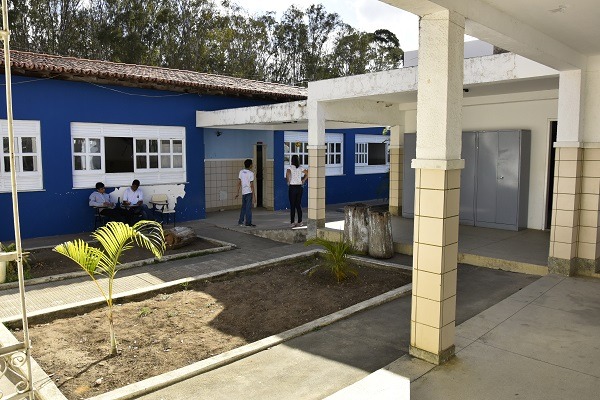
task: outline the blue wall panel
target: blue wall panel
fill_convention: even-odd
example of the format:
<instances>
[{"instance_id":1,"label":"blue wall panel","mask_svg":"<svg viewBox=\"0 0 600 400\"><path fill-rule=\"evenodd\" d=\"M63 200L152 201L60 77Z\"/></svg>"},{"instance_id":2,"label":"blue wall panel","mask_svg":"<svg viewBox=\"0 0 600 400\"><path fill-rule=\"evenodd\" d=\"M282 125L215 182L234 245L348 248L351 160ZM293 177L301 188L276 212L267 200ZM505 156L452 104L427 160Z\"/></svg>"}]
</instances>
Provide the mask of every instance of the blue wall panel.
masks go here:
<instances>
[{"instance_id":1,"label":"blue wall panel","mask_svg":"<svg viewBox=\"0 0 600 400\"><path fill-rule=\"evenodd\" d=\"M365 201L376 199L387 200L389 193L389 174L385 173L355 175L354 159L355 155L355 134L366 134L381 135L383 128L371 128L343 129L327 130L327 132L344 133L344 162L343 175L331 176L326 176L326 203L330 204ZM274 138L275 155L274 170L275 210L289 209L288 189L283 173L284 168L283 153L284 131L275 131ZM303 207L308 207L308 191L305 186L302 202Z\"/></svg>"},{"instance_id":2,"label":"blue wall panel","mask_svg":"<svg viewBox=\"0 0 600 400\"><path fill-rule=\"evenodd\" d=\"M196 128L195 110L213 110L264 104L264 101L252 101L245 99L198 95L112 86L101 86L89 83L13 76L13 107L15 119L40 121L44 187L44 191L24 192L19 193L21 232L23 238L91 231L93 227L93 213L87 204L89 195L94 189L73 189L71 163L70 122L184 126L186 130L187 172L186 196L177 203L178 221L205 218L204 167L204 152L203 129ZM11 194L0 192L0 240L13 240ZM5 97L0 98L0 118L6 119Z\"/></svg>"}]
</instances>

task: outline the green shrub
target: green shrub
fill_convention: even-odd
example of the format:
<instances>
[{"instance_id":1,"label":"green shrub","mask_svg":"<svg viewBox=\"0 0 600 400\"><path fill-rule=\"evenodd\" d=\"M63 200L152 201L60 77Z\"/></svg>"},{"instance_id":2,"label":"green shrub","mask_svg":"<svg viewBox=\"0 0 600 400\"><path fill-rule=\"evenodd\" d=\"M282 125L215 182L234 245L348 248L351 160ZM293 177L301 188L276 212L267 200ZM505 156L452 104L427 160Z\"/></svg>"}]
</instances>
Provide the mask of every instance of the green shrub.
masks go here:
<instances>
[{"instance_id":1,"label":"green shrub","mask_svg":"<svg viewBox=\"0 0 600 400\"><path fill-rule=\"evenodd\" d=\"M324 256L324 262L322 267L330 271L336 279L338 283L351 276L358 277L358 272L355 268L351 267L348 261L348 255L353 253L350 244L344 241L342 242L334 242L321 238L316 237L305 242L305 245L319 245L323 247L325 251ZM310 269L309 276L313 274L317 269Z\"/></svg>"}]
</instances>

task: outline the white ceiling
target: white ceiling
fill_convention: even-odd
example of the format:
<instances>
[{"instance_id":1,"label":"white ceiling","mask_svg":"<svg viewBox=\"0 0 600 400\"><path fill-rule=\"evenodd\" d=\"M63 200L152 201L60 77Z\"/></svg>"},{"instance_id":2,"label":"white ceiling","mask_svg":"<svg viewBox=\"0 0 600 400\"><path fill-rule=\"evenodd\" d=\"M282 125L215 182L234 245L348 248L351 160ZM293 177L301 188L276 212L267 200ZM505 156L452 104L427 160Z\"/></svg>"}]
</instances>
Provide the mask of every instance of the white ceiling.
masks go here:
<instances>
[{"instance_id":1,"label":"white ceiling","mask_svg":"<svg viewBox=\"0 0 600 400\"><path fill-rule=\"evenodd\" d=\"M482 0L490 5L511 16L583 54L588 55L600 54L600 0Z\"/></svg>"},{"instance_id":2,"label":"white ceiling","mask_svg":"<svg viewBox=\"0 0 600 400\"><path fill-rule=\"evenodd\" d=\"M466 17L465 33L559 70L585 67L587 57L600 54L600 0L379 0L421 16L447 9L456 12Z\"/></svg>"}]
</instances>

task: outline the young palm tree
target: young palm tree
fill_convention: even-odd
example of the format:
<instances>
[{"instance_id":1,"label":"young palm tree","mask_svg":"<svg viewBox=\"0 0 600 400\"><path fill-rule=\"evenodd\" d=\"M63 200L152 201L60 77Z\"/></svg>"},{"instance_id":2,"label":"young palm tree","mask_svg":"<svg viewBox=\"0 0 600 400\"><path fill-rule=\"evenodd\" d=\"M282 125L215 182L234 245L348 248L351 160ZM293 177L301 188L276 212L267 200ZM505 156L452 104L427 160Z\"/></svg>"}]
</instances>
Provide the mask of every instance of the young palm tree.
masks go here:
<instances>
[{"instance_id":1,"label":"young palm tree","mask_svg":"<svg viewBox=\"0 0 600 400\"><path fill-rule=\"evenodd\" d=\"M161 225L157 222L143 220L131 226L121 222L110 222L95 231L92 236L101 244L102 248L94 248L79 238L56 246L53 250L75 261L83 270L87 272L107 302L108 308L108 316L110 335L111 356L117 355L117 344L114 331L113 318L113 284L115 276L119 269L119 259L123 252L132 248L134 244L149 250L159 259L165 251L164 233ZM108 287L105 291L97 278L97 274L108 278Z\"/></svg>"},{"instance_id":2,"label":"young palm tree","mask_svg":"<svg viewBox=\"0 0 600 400\"><path fill-rule=\"evenodd\" d=\"M358 271L349 265L348 260L348 255L352 253L352 249L349 243L345 241L339 242L334 242L318 237L306 240L305 245L311 245L315 244L323 247L325 251L324 258L324 267L330 270L336 279L338 283L352 275L353 276L358 276ZM310 275L316 270L312 269Z\"/></svg>"}]
</instances>

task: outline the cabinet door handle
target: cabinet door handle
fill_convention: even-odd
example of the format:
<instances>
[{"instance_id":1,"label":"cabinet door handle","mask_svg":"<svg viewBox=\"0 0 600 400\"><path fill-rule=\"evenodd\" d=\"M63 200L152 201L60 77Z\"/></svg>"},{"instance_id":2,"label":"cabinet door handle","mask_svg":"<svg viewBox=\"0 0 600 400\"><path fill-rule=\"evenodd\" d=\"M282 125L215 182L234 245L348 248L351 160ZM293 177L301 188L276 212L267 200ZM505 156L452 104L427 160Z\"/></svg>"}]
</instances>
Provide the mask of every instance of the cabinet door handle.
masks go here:
<instances>
[{"instance_id":1,"label":"cabinet door handle","mask_svg":"<svg viewBox=\"0 0 600 400\"><path fill-rule=\"evenodd\" d=\"M499 179L504 179L504 176L500 176Z\"/></svg>"}]
</instances>

